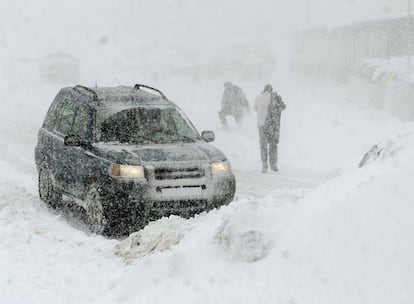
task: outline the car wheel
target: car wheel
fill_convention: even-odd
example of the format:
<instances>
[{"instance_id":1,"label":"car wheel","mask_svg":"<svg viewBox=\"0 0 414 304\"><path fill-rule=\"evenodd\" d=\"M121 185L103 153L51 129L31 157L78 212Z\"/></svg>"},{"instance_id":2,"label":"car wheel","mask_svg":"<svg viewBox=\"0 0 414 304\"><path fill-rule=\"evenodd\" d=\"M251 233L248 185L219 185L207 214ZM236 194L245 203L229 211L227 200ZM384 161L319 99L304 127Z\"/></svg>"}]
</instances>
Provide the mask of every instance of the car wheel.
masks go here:
<instances>
[{"instance_id":1,"label":"car wheel","mask_svg":"<svg viewBox=\"0 0 414 304\"><path fill-rule=\"evenodd\" d=\"M62 193L58 190L56 188L53 184L52 176L51 171L49 167L46 162L43 162L40 167L38 179L38 185L39 195L41 199L53 208L57 208L61 204L62 198Z\"/></svg>"},{"instance_id":2,"label":"car wheel","mask_svg":"<svg viewBox=\"0 0 414 304\"><path fill-rule=\"evenodd\" d=\"M88 219L89 228L91 232L98 234L103 234L107 225L107 220L105 216L105 211L103 206L98 186L93 185L88 192L86 199L86 211Z\"/></svg>"}]
</instances>

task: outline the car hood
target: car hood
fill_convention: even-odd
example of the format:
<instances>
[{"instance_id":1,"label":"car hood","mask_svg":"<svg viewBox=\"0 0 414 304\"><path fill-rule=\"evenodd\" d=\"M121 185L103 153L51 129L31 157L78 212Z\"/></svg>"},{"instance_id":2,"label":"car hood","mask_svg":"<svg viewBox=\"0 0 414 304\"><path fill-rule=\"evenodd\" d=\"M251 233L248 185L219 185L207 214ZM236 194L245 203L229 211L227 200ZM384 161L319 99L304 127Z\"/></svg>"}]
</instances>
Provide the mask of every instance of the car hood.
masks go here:
<instances>
[{"instance_id":1,"label":"car hood","mask_svg":"<svg viewBox=\"0 0 414 304\"><path fill-rule=\"evenodd\" d=\"M100 156L108 158L115 162L148 165L160 163L189 162L199 162L208 163L214 161L218 161L227 159L221 151L209 144L202 142L198 143L192 143L157 145L147 145L143 146L107 143L100 143L93 145L99 152Z\"/></svg>"}]
</instances>

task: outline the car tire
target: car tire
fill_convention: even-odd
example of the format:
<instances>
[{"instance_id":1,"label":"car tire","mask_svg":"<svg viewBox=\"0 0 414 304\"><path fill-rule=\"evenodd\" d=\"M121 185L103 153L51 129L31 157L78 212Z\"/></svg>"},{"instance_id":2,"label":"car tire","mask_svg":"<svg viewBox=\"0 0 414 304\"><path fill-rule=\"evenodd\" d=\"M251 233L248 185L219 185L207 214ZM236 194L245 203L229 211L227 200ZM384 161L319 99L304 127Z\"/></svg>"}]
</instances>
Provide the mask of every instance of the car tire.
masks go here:
<instances>
[{"instance_id":1,"label":"car tire","mask_svg":"<svg viewBox=\"0 0 414 304\"><path fill-rule=\"evenodd\" d=\"M108 220L106 216L106 211L102 200L100 188L98 185L93 184L87 194L86 199L86 211L89 228L92 233L101 234L105 234L107 229L108 224Z\"/></svg>"},{"instance_id":2,"label":"car tire","mask_svg":"<svg viewBox=\"0 0 414 304\"><path fill-rule=\"evenodd\" d=\"M39 197L51 207L56 208L60 206L62 201L62 194L53 184L53 179L51 171L48 164L44 161L41 165L39 171L38 181L38 185Z\"/></svg>"}]
</instances>

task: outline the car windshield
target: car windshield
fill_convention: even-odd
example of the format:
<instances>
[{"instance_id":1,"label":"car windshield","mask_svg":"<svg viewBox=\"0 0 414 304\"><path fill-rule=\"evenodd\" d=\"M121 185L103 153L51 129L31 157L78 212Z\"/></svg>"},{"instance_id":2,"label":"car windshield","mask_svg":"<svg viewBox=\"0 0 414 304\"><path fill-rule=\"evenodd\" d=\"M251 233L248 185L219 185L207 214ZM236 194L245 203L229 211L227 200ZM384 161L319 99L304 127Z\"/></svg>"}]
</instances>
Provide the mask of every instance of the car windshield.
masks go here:
<instances>
[{"instance_id":1,"label":"car windshield","mask_svg":"<svg viewBox=\"0 0 414 304\"><path fill-rule=\"evenodd\" d=\"M97 109L96 122L96 131L95 133L97 142L115 142L135 144L146 144L150 143L159 144L163 144L181 142L193 142L199 139L199 135L188 121L174 108L170 107L166 108L140 107L124 109L118 109L111 107L105 107Z\"/></svg>"}]
</instances>

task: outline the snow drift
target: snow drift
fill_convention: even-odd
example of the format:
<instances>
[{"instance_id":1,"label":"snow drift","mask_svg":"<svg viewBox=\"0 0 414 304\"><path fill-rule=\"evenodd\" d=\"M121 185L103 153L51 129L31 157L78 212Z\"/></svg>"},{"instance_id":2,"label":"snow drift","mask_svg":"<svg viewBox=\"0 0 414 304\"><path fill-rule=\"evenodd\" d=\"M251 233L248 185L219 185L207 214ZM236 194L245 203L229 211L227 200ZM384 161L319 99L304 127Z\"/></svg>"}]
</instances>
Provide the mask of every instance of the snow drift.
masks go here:
<instances>
[{"instance_id":1,"label":"snow drift","mask_svg":"<svg viewBox=\"0 0 414 304\"><path fill-rule=\"evenodd\" d=\"M116 288L108 302L136 303L140 301L158 303L168 302L239 303L268 303L277 301L285 303L410 303L414 296L412 287L414 272L414 243L412 215L414 211L412 200L414 193L410 184L414 177L414 135L410 133L379 145L383 148L380 157L361 168L352 170L315 189L299 200L286 200L281 192L257 201L242 201L194 222L191 231L187 232L179 244L162 254L149 256L127 268L124 283ZM253 241L247 247L260 254L261 259L247 258L252 264L243 264L241 247L236 238L247 231L254 231L254 235L267 242ZM231 242L238 242L229 252ZM161 295L155 290L164 290Z\"/></svg>"}]
</instances>

